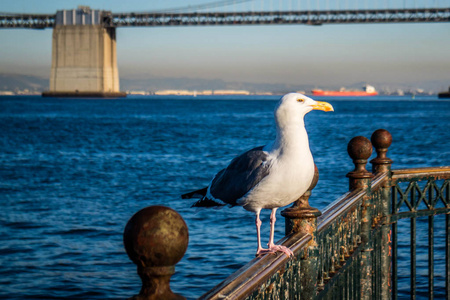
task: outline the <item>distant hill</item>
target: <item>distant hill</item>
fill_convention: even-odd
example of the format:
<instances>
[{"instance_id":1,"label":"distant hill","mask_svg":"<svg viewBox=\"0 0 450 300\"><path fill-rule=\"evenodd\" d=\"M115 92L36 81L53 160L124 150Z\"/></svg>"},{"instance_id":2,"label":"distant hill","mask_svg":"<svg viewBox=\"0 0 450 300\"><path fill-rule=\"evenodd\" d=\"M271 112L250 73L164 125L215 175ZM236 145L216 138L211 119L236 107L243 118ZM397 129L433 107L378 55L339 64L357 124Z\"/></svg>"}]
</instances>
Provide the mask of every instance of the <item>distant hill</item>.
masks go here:
<instances>
[{"instance_id":1,"label":"distant hill","mask_svg":"<svg viewBox=\"0 0 450 300\"><path fill-rule=\"evenodd\" d=\"M19 91L27 90L31 91L40 92L48 89L49 83L49 79L41 77L26 75L1 73L0 73L0 91Z\"/></svg>"},{"instance_id":2,"label":"distant hill","mask_svg":"<svg viewBox=\"0 0 450 300\"><path fill-rule=\"evenodd\" d=\"M295 91L304 91L308 93L314 88L331 89L338 89L342 86L328 83L317 83L316 85L294 84L262 83L240 82L231 82L218 79L182 78L131 78L122 76L120 79L120 91L141 91L152 92L171 89L176 90L189 90L193 91L212 90L246 90L252 93L259 92L270 92L280 94ZM41 92L49 89L49 78L27 75L0 73L0 91L12 91L14 92L27 90L31 92ZM381 94L390 94L401 90L405 92L422 89L426 92L434 92L447 91L450 83L445 80L440 81L400 83L384 82L367 82L368 84L373 85ZM350 83L344 87L351 89L361 89L366 82L356 82L358 83Z\"/></svg>"},{"instance_id":3,"label":"distant hill","mask_svg":"<svg viewBox=\"0 0 450 300\"><path fill-rule=\"evenodd\" d=\"M248 90L252 92L286 92L299 90L299 86L286 85L282 84L262 84L242 82L229 82L218 79L179 78L128 78L120 77L120 90L125 91L141 90L151 92L168 89L185 90L222 90L226 89L241 90ZM49 79L35 76L27 75L0 73L0 91L21 91L25 90L41 92L49 89Z\"/></svg>"}]
</instances>

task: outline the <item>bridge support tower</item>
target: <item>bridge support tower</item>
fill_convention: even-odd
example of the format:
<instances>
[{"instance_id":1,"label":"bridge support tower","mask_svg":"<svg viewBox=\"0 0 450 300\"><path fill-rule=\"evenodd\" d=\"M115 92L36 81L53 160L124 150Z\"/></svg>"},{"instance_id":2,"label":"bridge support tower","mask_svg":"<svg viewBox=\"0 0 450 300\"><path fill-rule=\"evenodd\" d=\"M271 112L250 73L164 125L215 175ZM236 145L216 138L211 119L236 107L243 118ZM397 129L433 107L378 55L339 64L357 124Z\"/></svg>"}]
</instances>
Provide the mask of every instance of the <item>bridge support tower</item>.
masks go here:
<instances>
[{"instance_id":1,"label":"bridge support tower","mask_svg":"<svg viewBox=\"0 0 450 300\"><path fill-rule=\"evenodd\" d=\"M80 7L76 10L58 11L56 17L56 24L53 30L52 57L52 62L49 91L43 93L43 96L54 97L124 97L125 93L119 91L119 81L116 50L116 38L115 27L104 26L102 22L106 12L96 10L92 10L87 7Z\"/></svg>"}]
</instances>

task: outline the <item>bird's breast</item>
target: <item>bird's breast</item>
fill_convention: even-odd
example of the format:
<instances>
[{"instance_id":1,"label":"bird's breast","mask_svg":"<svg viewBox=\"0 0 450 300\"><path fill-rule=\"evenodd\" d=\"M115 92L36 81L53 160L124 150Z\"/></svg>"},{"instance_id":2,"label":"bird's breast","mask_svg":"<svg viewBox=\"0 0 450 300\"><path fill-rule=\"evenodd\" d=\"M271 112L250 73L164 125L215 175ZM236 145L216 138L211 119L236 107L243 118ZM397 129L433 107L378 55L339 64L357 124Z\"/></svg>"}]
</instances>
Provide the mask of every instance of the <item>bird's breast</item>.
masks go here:
<instances>
[{"instance_id":1,"label":"bird's breast","mask_svg":"<svg viewBox=\"0 0 450 300\"><path fill-rule=\"evenodd\" d=\"M311 153L309 152L300 154L293 156L285 155L281 155L272 162L271 168L269 174L256 186L238 202L245 208L252 211L263 208L270 209L285 206L295 201L307 191L312 181L314 174L314 163Z\"/></svg>"}]
</instances>

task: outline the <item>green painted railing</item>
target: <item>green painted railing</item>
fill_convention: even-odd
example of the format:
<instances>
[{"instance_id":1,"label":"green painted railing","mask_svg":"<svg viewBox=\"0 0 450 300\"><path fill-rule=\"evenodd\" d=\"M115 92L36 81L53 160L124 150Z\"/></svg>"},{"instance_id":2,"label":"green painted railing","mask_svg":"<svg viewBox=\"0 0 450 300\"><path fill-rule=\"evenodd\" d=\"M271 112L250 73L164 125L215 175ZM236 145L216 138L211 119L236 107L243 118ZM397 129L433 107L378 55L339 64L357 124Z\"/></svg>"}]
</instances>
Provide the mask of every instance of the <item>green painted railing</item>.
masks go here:
<instances>
[{"instance_id":1,"label":"green painted railing","mask_svg":"<svg viewBox=\"0 0 450 300\"><path fill-rule=\"evenodd\" d=\"M214 288L203 295L200 299L398 299L398 284L399 230L407 231L409 236L410 298L415 299L417 288L417 218L428 218L426 236L419 239L428 239L427 278L428 284L427 297L433 300L435 284L435 260L445 264L445 273L438 276L445 279L445 298L450 299L450 217L450 167L391 170L392 161L385 155L392 141L391 133L381 129L374 132L370 140L361 136L353 138L348 144L348 152L355 165L355 169L346 175L349 179L349 191L324 209L322 213L309 205L308 199L318 179L318 173L308 192L281 213L286 219L286 235L280 242L294 251L294 258L289 258L285 255L267 255L255 258ZM167 240L159 252L150 246L162 241L154 239L145 232L139 238L126 232L125 238L128 254L137 265L144 285L138 299L169 299L167 295L183 298L170 292L169 281L175 264L183 255L186 247L183 243L173 246ZM128 225L135 224L135 219L144 220L140 227L134 227L133 232L145 231L145 220L149 219L151 208L147 208L133 216ZM439 224L445 238L434 239L435 215L445 214L445 224ZM371 155L373 145L378 155L371 161L372 173L366 170L367 161ZM434 256L436 246L445 248L445 258ZM410 219L410 227L402 228L404 223L399 220ZM435 240L442 242L435 246Z\"/></svg>"}]
</instances>

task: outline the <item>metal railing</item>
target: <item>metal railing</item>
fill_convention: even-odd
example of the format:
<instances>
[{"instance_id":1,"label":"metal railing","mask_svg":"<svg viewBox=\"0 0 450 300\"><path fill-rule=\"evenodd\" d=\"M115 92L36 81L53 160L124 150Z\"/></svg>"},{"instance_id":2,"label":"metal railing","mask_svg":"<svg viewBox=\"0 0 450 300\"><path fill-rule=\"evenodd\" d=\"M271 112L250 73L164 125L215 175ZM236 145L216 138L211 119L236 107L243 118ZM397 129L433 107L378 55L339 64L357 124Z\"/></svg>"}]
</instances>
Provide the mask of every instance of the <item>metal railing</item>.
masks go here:
<instances>
[{"instance_id":1,"label":"metal railing","mask_svg":"<svg viewBox=\"0 0 450 300\"><path fill-rule=\"evenodd\" d=\"M286 218L286 235L280 242L294 251L294 258L289 258L285 255L267 255L255 258L214 288L203 295L199 299L398 299L398 269L400 220L410 219L409 234L410 282L408 294L414 300L417 292L417 218L428 217L427 228L427 297L433 300L435 283L435 246L445 249L445 258L439 258L445 266L445 273L438 276L445 279L445 295L448 300L450 296L450 216L450 167L391 170L392 161L385 155L392 141L390 133L380 128L372 134L371 141L361 136L353 138L348 144L348 152L355 165L355 169L349 173L349 191L324 209L322 213L309 205L309 198L318 178L318 171L308 191L290 207L280 213ZM143 299L168 299L168 295L181 298L170 291L169 281L175 264L183 256L188 241L183 237L175 237L171 242L166 238L163 242L159 236L153 237L147 234L145 222L155 222L153 210L161 211L161 207L150 207L139 212L128 222L124 237L127 253L138 266L138 272L142 279L143 287L139 295ZM445 214L445 224L439 224L443 231L440 245L436 244L434 230L436 224L435 215ZM378 155L372 161L372 173L366 170L367 161L372 153L372 143ZM171 234L187 231L186 224L171 226L178 229ZM156 249L149 246L162 243L163 247ZM163 208L170 214L176 213L168 208ZM420 268L424 269L422 256ZM164 218L163 213L157 219Z\"/></svg>"},{"instance_id":2,"label":"metal railing","mask_svg":"<svg viewBox=\"0 0 450 300\"><path fill-rule=\"evenodd\" d=\"M449 248L450 238L449 234L450 226L449 210L450 204L450 193L449 168L425 168L423 169L397 170L392 172L392 208L389 223L392 223L392 242L393 294L395 300L397 293L397 280L398 282L397 270L398 244L399 220L406 218L410 220L409 233L410 233L409 246L409 252L411 299L415 299L417 288L417 221L419 217L426 217L428 222L427 230L428 250L427 266L428 288L428 295L431 300L434 296L434 280L435 274L434 270L435 260L434 256L435 240L434 232L435 224L435 216L445 214L444 226L445 230L445 260L442 261L445 265L445 286L445 291L446 299L449 299L450 295L449 259L450 255Z\"/></svg>"}]
</instances>

